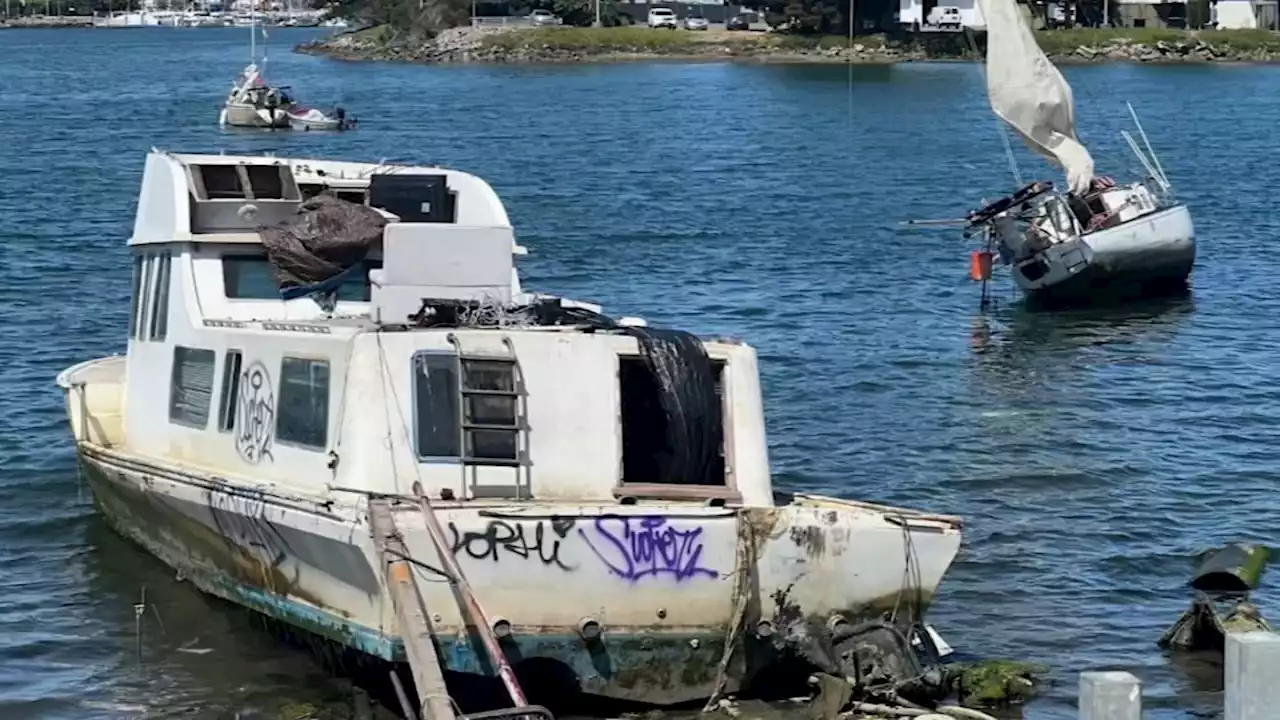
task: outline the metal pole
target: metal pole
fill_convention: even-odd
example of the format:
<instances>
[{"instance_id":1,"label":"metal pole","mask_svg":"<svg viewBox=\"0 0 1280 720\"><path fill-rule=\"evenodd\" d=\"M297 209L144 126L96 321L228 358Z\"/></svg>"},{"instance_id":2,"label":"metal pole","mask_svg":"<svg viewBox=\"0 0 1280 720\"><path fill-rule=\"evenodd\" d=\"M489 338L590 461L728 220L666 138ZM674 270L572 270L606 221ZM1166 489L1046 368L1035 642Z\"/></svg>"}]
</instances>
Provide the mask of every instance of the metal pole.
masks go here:
<instances>
[{"instance_id":1,"label":"metal pole","mask_svg":"<svg viewBox=\"0 0 1280 720\"><path fill-rule=\"evenodd\" d=\"M1103 0L1103 27L1110 27L1109 16L1109 0Z\"/></svg>"},{"instance_id":2,"label":"metal pole","mask_svg":"<svg viewBox=\"0 0 1280 720\"><path fill-rule=\"evenodd\" d=\"M601 14L601 0L595 0L595 19L592 27L602 27Z\"/></svg>"}]
</instances>

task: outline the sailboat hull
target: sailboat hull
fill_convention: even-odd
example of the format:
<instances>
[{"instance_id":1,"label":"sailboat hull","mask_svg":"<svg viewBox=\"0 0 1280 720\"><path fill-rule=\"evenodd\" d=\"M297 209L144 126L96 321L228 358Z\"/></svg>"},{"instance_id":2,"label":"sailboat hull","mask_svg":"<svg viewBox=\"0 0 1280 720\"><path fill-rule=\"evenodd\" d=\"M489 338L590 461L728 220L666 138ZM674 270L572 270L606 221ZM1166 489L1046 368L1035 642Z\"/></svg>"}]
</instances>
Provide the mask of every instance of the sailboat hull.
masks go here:
<instances>
[{"instance_id":1,"label":"sailboat hull","mask_svg":"<svg viewBox=\"0 0 1280 720\"><path fill-rule=\"evenodd\" d=\"M1187 207L1178 205L1054 246L1015 267L1012 275L1032 304L1052 306L1091 305L1110 302L1120 302L1184 292L1195 262L1196 248L1194 225Z\"/></svg>"}]
</instances>

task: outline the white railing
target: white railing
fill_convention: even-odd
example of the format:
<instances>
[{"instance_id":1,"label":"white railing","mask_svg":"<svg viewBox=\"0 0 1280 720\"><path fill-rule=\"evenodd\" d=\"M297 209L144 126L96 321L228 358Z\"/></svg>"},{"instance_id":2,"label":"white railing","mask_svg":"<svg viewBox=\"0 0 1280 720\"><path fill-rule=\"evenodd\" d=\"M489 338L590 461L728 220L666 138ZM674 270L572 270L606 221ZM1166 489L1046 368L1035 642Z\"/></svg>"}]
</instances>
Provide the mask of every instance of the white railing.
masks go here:
<instances>
[{"instance_id":1,"label":"white railing","mask_svg":"<svg viewBox=\"0 0 1280 720\"><path fill-rule=\"evenodd\" d=\"M491 16L472 16L471 21L472 27L527 27L535 24L531 18L527 17Z\"/></svg>"}]
</instances>

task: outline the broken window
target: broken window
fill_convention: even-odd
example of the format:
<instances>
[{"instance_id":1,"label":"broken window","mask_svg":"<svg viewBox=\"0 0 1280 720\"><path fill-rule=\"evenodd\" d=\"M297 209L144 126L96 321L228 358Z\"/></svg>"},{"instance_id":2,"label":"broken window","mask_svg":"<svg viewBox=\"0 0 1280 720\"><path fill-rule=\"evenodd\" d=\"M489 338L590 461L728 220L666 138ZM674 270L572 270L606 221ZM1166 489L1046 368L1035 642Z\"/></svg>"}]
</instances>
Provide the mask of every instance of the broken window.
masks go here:
<instances>
[{"instance_id":1,"label":"broken window","mask_svg":"<svg viewBox=\"0 0 1280 720\"><path fill-rule=\"evenodd\" d=\"M726 486L723 422L723 375L725 364L720 361L710 361L713 399L699 403L696 398L707 396L696 388L685 388L694 398L694 402L679 402L683 399L664 398L664 394L673 393L676 389L664 389L649 364L640 357L619 357L619 379L621 406L623 483Z\"/></svg>"}]
</instances>

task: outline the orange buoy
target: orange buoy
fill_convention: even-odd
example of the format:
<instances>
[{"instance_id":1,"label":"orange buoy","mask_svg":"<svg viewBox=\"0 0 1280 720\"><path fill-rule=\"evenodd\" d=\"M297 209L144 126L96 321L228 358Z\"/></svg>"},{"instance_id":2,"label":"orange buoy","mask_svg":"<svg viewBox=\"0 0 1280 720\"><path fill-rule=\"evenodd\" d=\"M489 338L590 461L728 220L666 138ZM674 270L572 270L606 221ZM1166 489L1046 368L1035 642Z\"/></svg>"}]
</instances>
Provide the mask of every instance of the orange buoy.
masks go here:
<instances>
[{"instance_id":1,"label":"orange buoy","mask_svg":"<svg viewBox=\"0 0 1280 720\"><path fill-rule=\"evenodd\" d=\"M983 250L971 252L970 273L971 279L977 281L984 281L989 280L991 276L993 253L990 251Z\"/></svg>"}]
</instances>

